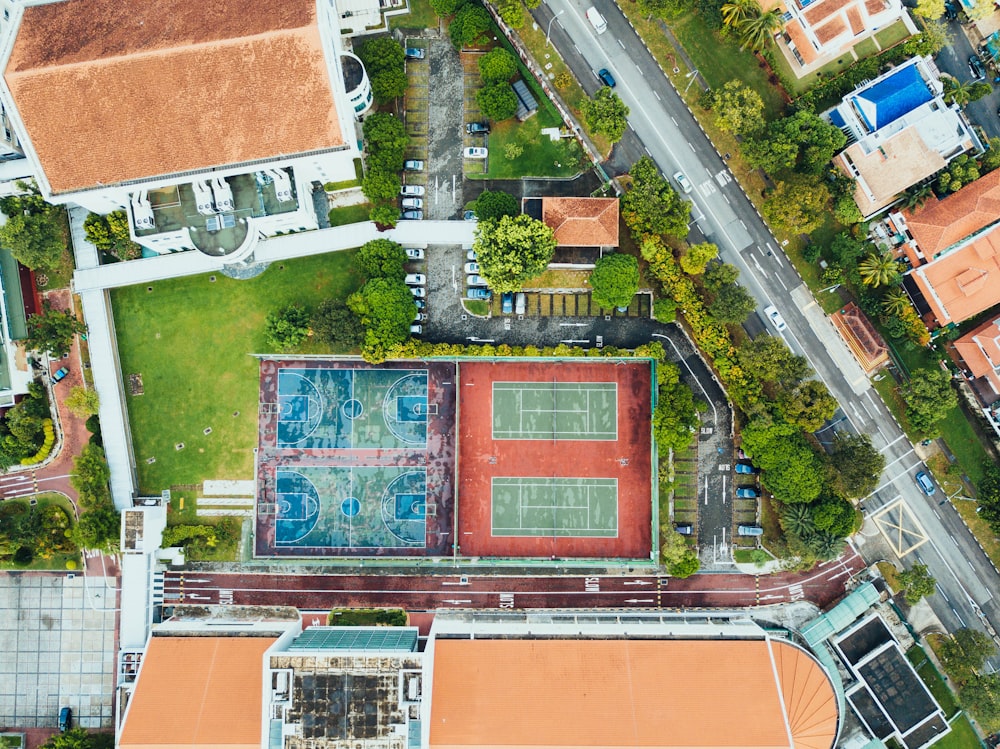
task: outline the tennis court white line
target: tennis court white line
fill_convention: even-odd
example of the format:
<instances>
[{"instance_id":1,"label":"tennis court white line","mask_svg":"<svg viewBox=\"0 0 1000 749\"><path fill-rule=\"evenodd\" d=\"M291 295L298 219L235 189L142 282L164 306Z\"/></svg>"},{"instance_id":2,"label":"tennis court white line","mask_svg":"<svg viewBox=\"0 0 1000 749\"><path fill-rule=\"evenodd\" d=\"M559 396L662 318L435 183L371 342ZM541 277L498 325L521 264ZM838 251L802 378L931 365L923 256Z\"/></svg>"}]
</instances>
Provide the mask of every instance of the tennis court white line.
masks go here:
<instances>
[{"instance_id":1,"label":"tennis court white line","mask_svg":"<svg viewBox=\"0 0 1000 749\"><path fill-rule=\"evenodd\" d=\"M510 382L494 381L492 385L494 398L492 405L495 420L497 409L497 393L514 393L515 403L511 405L518 411L518 424L516 429L493 429L493 439L515 439L527 441L538 440L567 439L572 438L597 441L617 441L618 382L571 383L556 381L545 383L535 381L523 382ZM599 416L592 403L591 393L614 393L613 409L614 431L595 429ZM532 415L552 414L553 428L539 431L524 429L525 414ZM524 398L527 393L551 394L553 407L549 408L524 408ZM559 414L583 417L583 429L555 429ZM560 394L578 396L584 393L586 401L583 407L557 408ZM610 410L603 407L602 412ZM581 437L581 432L587 436Z\"/></svg>"}]
</instances>

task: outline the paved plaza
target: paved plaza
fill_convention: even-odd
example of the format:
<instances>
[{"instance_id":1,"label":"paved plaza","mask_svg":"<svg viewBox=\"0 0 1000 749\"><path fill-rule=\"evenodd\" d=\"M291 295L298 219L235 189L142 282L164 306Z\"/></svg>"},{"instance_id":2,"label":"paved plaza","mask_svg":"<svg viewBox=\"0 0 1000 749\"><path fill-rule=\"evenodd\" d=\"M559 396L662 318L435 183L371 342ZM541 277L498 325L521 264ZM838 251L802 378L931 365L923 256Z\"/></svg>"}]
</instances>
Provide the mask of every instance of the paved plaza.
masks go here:
<instances>
[{"instance_id":1,"label":"paved plaza","mask_svg":"<svg viewBox=\"0 0 1000 749\"><path fill-rule=\"evenodd\" d=\"M113 578L88 577L86 585L81 575L22 573L0 574L0 727L56 727L60 707L67 706L73 710L73 725L88 728L111 727L114 689L115 641L115 612L100 610L105 607L114 608L115 592Z\"/></svg>"}]
</instances>

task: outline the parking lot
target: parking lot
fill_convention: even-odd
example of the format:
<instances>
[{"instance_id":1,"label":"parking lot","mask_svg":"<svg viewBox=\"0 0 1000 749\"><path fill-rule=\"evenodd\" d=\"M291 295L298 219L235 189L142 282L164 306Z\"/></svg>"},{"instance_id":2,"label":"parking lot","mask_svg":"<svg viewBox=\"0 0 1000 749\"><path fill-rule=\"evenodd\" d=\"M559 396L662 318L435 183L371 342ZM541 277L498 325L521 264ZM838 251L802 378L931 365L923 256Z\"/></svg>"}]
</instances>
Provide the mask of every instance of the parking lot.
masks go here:
<instances>
[{"instance_id":1,"label":"parking lot","mask_svg":"<svg viewBox=\"0 0 1000 749\"><path fill-rule=\"evenodd\" d=\"M115 653L115 582L113 578L90 578L56 573L6 573L0 577L0 678L0 725L22 728L57 727L59 709L71 707L73 725L88 728L112 727L113 711Z\"/></svg>"}]
</instances>

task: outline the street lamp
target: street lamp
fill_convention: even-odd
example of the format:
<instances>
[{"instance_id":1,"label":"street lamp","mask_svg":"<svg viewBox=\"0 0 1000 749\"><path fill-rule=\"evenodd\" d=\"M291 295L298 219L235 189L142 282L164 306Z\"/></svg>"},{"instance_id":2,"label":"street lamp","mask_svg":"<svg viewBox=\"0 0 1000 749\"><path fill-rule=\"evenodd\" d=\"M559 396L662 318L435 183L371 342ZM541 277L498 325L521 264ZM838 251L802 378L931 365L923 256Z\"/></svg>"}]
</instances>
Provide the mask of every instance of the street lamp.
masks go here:
<instances>
[{"instance_id":1,"label":"street lamp","mask_svg":"<svg viewBox=\"0 0 1000 749\"><path fill-rule=\"evenodd\" d=\"M684 92L685 96L691 84L695 81L698 74L698 70L696 69L689 72L686 76L689 80L688 84L685 88Z\"/></svg>"},{"instance_id":2,"label":"street lamp","mask_svg":"<svg viewBox=\"0 0 1000 749\"><path fill-rule=\"evenodd\" d=\"M552 22L560 15L566 10L562 9L551 18L547 26L546 39L546 46L548 47L550 44L550 33Z\"/></svg>"}]
</instances>

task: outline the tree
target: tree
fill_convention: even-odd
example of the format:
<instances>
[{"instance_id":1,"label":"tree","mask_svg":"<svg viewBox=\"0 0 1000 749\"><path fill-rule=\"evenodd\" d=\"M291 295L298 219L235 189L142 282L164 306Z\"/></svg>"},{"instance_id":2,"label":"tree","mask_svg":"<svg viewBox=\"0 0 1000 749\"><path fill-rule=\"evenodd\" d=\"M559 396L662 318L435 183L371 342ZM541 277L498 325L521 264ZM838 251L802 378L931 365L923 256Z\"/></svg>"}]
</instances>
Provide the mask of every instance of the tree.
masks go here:
<instances>
[{"instance_id":1,"label":"tree","mask_svg":"<svg viewBox=\"0 0 1000 749\"><path fill-rule=\"evenodd\" d=\"M997 650L991 638L985 633L972 629L963 627L955 631L951 637L943 640L938 651L943 666L950 676L960 683L964 682L983 666L986 660L994 656ZM923 573L926 574L926 566Z\"/></svg>"},{"instance_id":2,"label":"tree","mask_svg":"<svg viewBox=\"0 0 1000 749\"><path fill-rule=\"evenodd\" d=\"M845 545L844 539L835 534L828 531L818 531L805 540L806 546L819 560L823 561L835 559L843 553Z\"/></svg>"},{"instance_id":3,"label":"tree","mask_svg":"<svg viewBox=\"0 0 1000 749\"><path fill-rule=\"evenodd\" d=\"M612 143L618 142L624 134L627 124L627 120L630 110L610 87L602 86L592 98L583 100L581 104L581 110L586 120L588 126L593 132L605 134Z\"/></svg>"},{"instance_id":4,"label":"tree","mask_svg":"<svg viewBox=\"0 0 1000 749\"><path fill-rule=\"evenodd\" d=\"M7 221L0 229L0 242L11 251L12 255L22 264L31 269L44 271L49 270L56 266L65 248L65 244L58 225L49 213L42 214L16 214L9 216Z\"/></svg>"},{"instance_id":5,"label":"tree","mask_svg":"<svg viewBox=\"0 0 1000 749\"><path fill-rule=\"evenodd\" d=\"M511 86L504 81L485 85L476 93L476 101L483 116L495 121L505 120L513 116L517 112L518 100Z\"/></svg>"},{"instance_id":6,"label":"tree","mask_svg":"<svg viewBox=\"0 0 1000 749\"><path fill-rule=\"evenodd\" d=\"M912 372L910 380L901 388L906 405L906 417L911 427L927 437L937 436L939 423L951 409L956 407L958 403L957 395L951 387L949 373L941 369L919 369Z\"/></svg>"},{"instance_id":7,"label":"tree","mask_svg":"<svg viewBox=\"0 0 1000 749\"><path fill-rule=\"evenodd\" d=\"M894 284L900 276L898 260L889 252L885 251L877 251L868 255L865 259L858 263L858 269L863 285L877 287Z\"/></svg>"},{"instance_id":8,"label":"tree","mask_svg":"<svg viewBox=\"0 0 1000 749\"><path fill-rule=\"evenodd\" d=\"M790 391L786 391L779 396L779 404L784 417L789 421L806 431L811 432L818 430L836 411L838 407L837 401L829 392L825 384L818 380L806 380Z\"/></svg>"},{"instance_id":9,"label":"tree","mask_svg":"<svg viewBox=\"0 0 1000 749\"><path fill-rule=\"evenodd\" d=\"M75 416L85 419L98 413L100 404L97 392L93 389L80 386L74 386L70 391L64 402L67 407Z\"/></svg>"},{"instance_id":10,"label":"tree","mask_svg":"<svg viewBox=\"0 0 1000 749\"><path fill-rule=\"evenodd\" d=\"M740 272L736 266L727 263L722 262L718 263L709 263L704 272L703 281L706 289L712 293L717 294L725 287L736 283Z\"/></svg>"},{"instance_id":11,"label":"tree","mask_svg":"<svg viewBox=\"0 0 1000 749\"><path fill-rule=\"evenodd\" d=\"M956 192L964 186L978 179L981 175L976 160L967 154L962 154L949 162L945 170L938 175L938 193Z\"/></svg>"},{"instance_id":12,"label":"tree","mask_svg":"<svg viewBox=\"0 0 1000 749\"><path fill-rule=\"evenodd\" d=\"M789 169L811 174L820 174L833 157L846 143L846 137L840 129L823 120L811 111L803 109L790 116L775 121L769 124L764 132L747 140L744 146L744 154L751 165L773 172Z\"/></svg>"},{"instance_id":13,"label":"tree","mask_svg":"<svg viewBox=\"0 0 1000 749\"><path fill-rule=\"evenodd\" d=\"M789 423L765 418L751 420L744 429L742 443L744 451L753 458L755 465L762 469L761 482L779 501L785 503L810 503L819 496L824 485L820 461L798 427Z\"/></svg>"},{"instance_id":14,"label":"tree","mask_svg":"<svg viewBox=\"0 0 1000 749\"><path fill-rule=\"evenodd\" d=\"M399 220L400 216L400 211L394 204L388 203L381 203L372 207L369 213L369 219L376 224L380 231L395 227Z\"/></svg>"},{"instance_id":15,"label":"tree","mask_svg":"<svg viewBox=\"0 0 1000 749\"><path fill-rule=\"evenodd\" d=\"M989 460L983 467L983 477L977 486L978 512L980 517L989 524L994 533L1000 534L1000 467Z\"/></svg>"},{"instance_id":16,"label":"tree","mask_svg":"<svg viewBox=\"0 0 1000 749\"><path fill-rule=\"evenodd\" d=\"M634 256L620 253L611 253L598 259L590 277L590 283L593 290L592 297L594 302L604 309L625 308L630 304L638 289L639 281L638 261Z\"/></svg>"},{"instance_id":17,"label":"tree","mask_svg":"<svg viewBox=\"0 0 1000 749\"><path fill-rule=\"evenodd\" d=\"M402 122L391 114L384 112L376 112L366 115L363 126L363 133L366 145L368 168L386 172L398 172L402 170L406 150L409 140Z\"/></svg>"},{"instance_id":18,"label":"tree","mask_svg":"<svg viewBox=\"0 0 1000 749\"><path fill-rule=\"evenodd\" d=\"M141 254L142 247L131 240L129 230L129 221L125 210L119 210L104 216L90 212L84 222L85 237L99 250L111 254L121 260L128 260L138 258Z\"/></svg>"},{"instance_id":19,"label":"tree","mask_svg":"<svg viewBox=\"0 0 1000 749\"><path fill-rule=\"evenodd\" d=\"M785 531L801 538L806 538L816 531L816 527L813 517L813 506L809 504L796 503L787 505L782 509L780 516L781 524Z\"/></svg>"},{"instance_id":20,"label":"tree","mask_svg":"<svg viewBox=\"0 0 1000 749\"><path fill-rule=\"evenodd\" d=\"M737 360L746 373L762 382L775 382L791 387L812 373L805 357L795 356L780 338L763 334L754 339L747 339L738 349L736 353Z\"/></svg>"},{"instance_id":21,"label":"tree","mask_svg":"<svg viewBox=\"0 0 1000 749\"><path fill-rule=\"evenodd\" d=\"M1000 716L1000 673L970 675L965 681L960 690L959 697L960 702L967 711L974 714L980 723L988 725L995 725Z\"/></svg>"},{"instance_id":22,"label":"tree","mask_svg":"<svg viewBox=\"0 0 1000 749\"><path fill-rule=\"evenodd\" d=\"M899 316L904 314L912 307L908 296L904 290L900 288L895 288L887 293L882 299L881 304L883 311L887 314Z\"/></svg>"},{"instance_id":23,"label":"tree","mask_svg":"<svg viewBox=\"0 0 1000 749\"><path fill-rule=\"evenodd\" d=\"M459 8L466 4L469 0L430 0L430 4L435 13L440 17L444 18L454 15Z\"/></svg>"},{"instance_id":24,"label":"tree","mask_svg":"<svg viewBox=\"0 0 1000 749\"><path fill-rule=\"evenodd\" d=\"M485 40L491 24L491 19L487 10L479 4L468 3L458 8L449 26L449 36L456 49L476 46Z\"/></svg>"},{"instance_id":25,"label":"tree","mask_svg":"<svg viewBox=\"0 0 1000 749\"><path fill-rule=\"evenodd\" d=\"M866 434L854 435L838 431L834 436L833 451L830 457L831 473L831 481L846 497L855 498L867 496L877 487L878 479L885 467L885 457L872 445L870 437Z\"/></svg>"},{"instance_id":26,"label":"tree","mask_svg":"<svg viewBox=\"0 0 1000 749\"><path fill-rule=\"evenodd\" d=\"M760 14L762 11L760 4L755 0L733 0L722 5L720 9L722 22L725 27L735 30L739 27L741 23L747 19Z\"/></svg>"},{"instance_id":27,"label":"tree","mask_svg":"<svg viewBox=\"0 0 1000 749\"><path fill-rule=\"evenodd\" d=\"M679 262L681 267L684 272L690 275L699 275L703 273L709 262L717 257L719 251L716 245L709 243L700 243L689 246L685 253L681 257Z\"/></svg>"},{"instance_id":28,"label":"tree","mask_svg":"<svg viewBox=\"0 0 1000 749\"><path fill-rule=\"evenodd\" d=\"M384 361L390 349L406 340L409 335L409 327L415 317L416 307L411 292L401 279L391 278L374 278L366 282L359 290L348 297L347 305L360 319L365 329L362 353L366 360L373 363Z\"/></svg>"},{"instance_id":29,"label":"tree","mask_svg":"<svg viewBox=\"0 0 1000 749\"><path fill-rule=\"evenodd\" d=\"M911 605L918 603L922 598L932 596L936 589L936 580L929 572L927 566L921 563L914 563L910 569L899 573L898 578L903 591L906 602Z\"/></svg>"},{"instance_id":30,"label":"tree","mask_svg":"<svg viewBox=\"0 0 1000 749\"><path fill-rule=\"evenodd\" d=\"M480 221L488 219L498 219L503 216L516 216L519 212L518 200L511 194L501 191L484 190L477 198L474 204L474 209L476 216Z\"/></svg>"},{"instance_id":31,"label":"tree","mask_svg":"<svg viewBox=\"0 0 1000 749\"><path fill-rule=\"evenodd\" d=\"M675 322L677 306L676 301L668 297L659 297L654 301L653 308L653 317L659 322L665 324Z\"/></svg>"},{"instance_id":32,"label":"tree","mask_svg":"<svg viewBox=\"0 0 1000 749\"><path fill-rule=\"evenodd\" d=\"M370 168L362 180L362 191L368 200L373 202L394 200L399 194L402 183L399 172L385 171L379 168Z\"/></svg>"},{"instance_id":33,"label":"tree","mask_svg":"<svg viewBox=\"0 0 1000 749\"><path fill-rule=\"evenodd\" d=\"M791 176L784 180L779 180L765 201L762 210L765 218L778 229L793 234L809 234L822 225L830 198L829 190L824 183L798 176Z\"/></svg>"},{"instance_id":34,"label":"tree","mask_svg":"<svg viewBox=\"0 0 1000 749\"><path fill-rule=\"evenodd\" d=\"M810 505L814 524L817 531L823 531L831 534L839 538L845 538L856 531L855 520L857 512L852 504L844 498L831 493L824 493L818 500Z\"/></svg>"},{"instance_id":35,"label":"tree","mask_svg":"<svg viewBox=\"0 0 1000 749\"><path fill-rule=\"evenodd\" d=\"M981 166L983 173L987 173L1000 167L1000 137L993 137L988 140L986 149L981 158Z\"/></svg>"},{"instance_id":36,"label":"tree","mask_svg":"<svg viewBox=\"0 0 1000 749\"><path fill-rule=\"evenodd\" d=\"M954 77L949 75L944 75L941 80L943 87L943 96L945 103L949 105L956 104L963 109L971 100L971 81L965 82L961 81ZM942 0L934 0L938 2Z\"/></svg>"},{"instance_id":37,"label":"tree","mask_svg":"<svg viewBox=\"0 0 1000 749\"><path fill-rule=\"evenodd\" d=\"M406 274L404 266L407 261L406 253L401 245L389 239L375 239L365 243L357 252L356 261L359 267L366 278L397 278L402 280Z\"/></svg>"},{"instance_id":38,"label":"tree","mask_svg":"<svg viewBox=\"0 0 1000 749\"><path fill-rule=\"evenodd\" d=\"M659 453L665 456L670 449L675 452L685 449L692 441L699 421L698 412L691 389L681 381L677 365L665 361L656 368L659 382L657 404L652 417L653 432Z\"/></svg>"},{"instance_id":39,"label":"tree","mask_svg":"<svg viewBox=\"0 0 1000 749\"><path fill-rule=\"evenodd\" d=\"M332 347L352 348L360 344L363 338L364 330L357 315L349 309L343 300L330 298L321 302L311 319L311 326L315 339Z\"/></svg>"},{"instance_id":40,"label":"tree","mask_svg":"<svg viewBox=\"0 0 1000 749\"><path fill-rule=\"evenodd\" d=\"M102 503L101 505L87 510L81 516L72 533L72 539L80 548L89 549L97 549L111 552L117 550L120 531L120 516L113 506L108 503Z\"/></svg>"},{"instance_id":41,"label":"tree","mask_svg":"<svg viewBox=\"0 0 1000 749\"><path fill-rule=\"evenodd\" d=\"M697 554L688 546L684 537L669 525L664 525L661 529L661 561L669 575L680 578L686 578L698 571L700 564Z\"/></svg>"},{"instance_id":42,"label":"tree","mask_svg":"<svg viewBox=\"0 0 1000 749\"><path fill-rule=\"evenodd\" d=\"M759 53L772 41L775 34L783 25L782 12L776 8L745 18L737 27L737 31L742 43L740 49L748 49L755 53Z\"/></svg>"},{"instance_id":43,"label":"tree","mask_svg":"<svg viewBox=\"0 0 1000 749\"><path fill-rule=\"evenodd\" d=\"M966 14L970 20L975 21L984 19L991 15L996 10L991 0L975 0L971 8L965 8Z\"/></svg>"},{"instance_id":44,"label":"tree","mask_svg":"<svg viewBox=\"0 0 1000 749\"><path fill-rule=\"evenodd\" d=\"M760 95L753 89L738 80L730 80L720 89L712 90L710 99L715 123L723 131L738 135L744 135L758 130L763 122L764 103Z\"/></svg>"},{"instance_id":45,"label":"tree","mask_svg":"<svg viewBox=\"0 0 1000 749\"><path fill-rule=\"evenodd\" d=\"M924 18L934 20L938 19L945 13L945 0L917 0L916 8L913 9L913 13Z\"/></svg>"},{"instance_id":46,"label":"tree","mask_svg":"<svg viewBox=\"0 0 1000 749\"><path fill-rule=\"evenodd\" d=\"M27 335L23 341L26 349L48 354L53 357L60 357L70 350L74 335L85 332L86 326L71 312L52 309L47 302L43 307L41 314L34 314L28 317L27 324Z\"/></svg>"},{"instance_id":47,"label":"tree","mask_svg":"<svg viewBox=\"0 0 1000 749\"><path fill-rule=\"evenodd\" d=\"M70 477L70 484L81 494L81 503L86 504L99 504L101 500L110 496L108 485L110 478L110 472L103 449L95 445L88 444L74 459L74 467Z\"/></svg>"},{"instance_id":48,"label":"tree","mask_svg":"<svg viewBox=\"0 0 1000 749\"><path fill-rule=\"evenodd\" d=\"M500 82L508 82L517 72L518 68L516 57L503 47L497 47L478 58L478 65L481 78L485 84Z\"/></svg>"},{"instance_id":49,"label":"tree","mask_svg":"<svg viewBox=\"0 0 1000 749\"><path fill-rule=\"evenodd\" d=\"M757 302L745 288L736 284L731 284L724 287L718 292L713 300L707 307L710 314L715 320L722 323L741 325L756 308Z\"/></svg>"},{"instance_id":50,"label":"tree","mask_svg":"<svg viewBox=\"0 0 1000 749\"><path fill-rule=\"evenodd\" d=\"M498 14L505 23L512 28L517 29L521 28L524 24L525 18L525 10L520 0L496 0Z\"/></svg>"},{"instance_id":51,"label":"tree","mask_svg":"<svg viewBox=\"0 0 1000 749\"><path fill-rule=\"evenodd\" d=\"M381 36L369 39L359 46L357 53L364 65L368 75L374 100L378 104L387 104L400 97L406 92L407 80L404 63L405 55L402 46L391 37Z\"/></svg>"},{"instance_id":52,"label":"tree","mask_svg":"<svg viewBox=\"0 0 1000 749\"><path fill-rule=\"evenodd\" d=\"M629 229L638 237L648 234L661 234L683 239L687 235L691 204L683 200L662 175L651 158L643 155L632 167L629 173L632 184L621 199L621 215Z\"/></svg>"},{"instance_id":53,"label":"tree","mask_svg":"<svg viewBox=\"0 0 1000 749\"><path fill-rule=\"evenodd\" d=\"M479 222L473 246L476 252L481 274L493 290L499 292L518 291L524 281L543 272L551 260L556 244L552 229L545 224L525 214L513 215Z\"/></svg>"},{"instance_id":54,"label":"tree","mask_svg":"<svg viewBox=\"0 0 1000 749\"><path fill-rule=\"evenodd\" d=\"M269 313L265 319L264 330L265 340L269 346L280 352L289 351L303 342L309 334L309 315L304 308L296 304L290 304L284 307Z\"/></svg>"},{"instance_id":55,"label":"tree","mask_svg":"<svg viewBox=\"0 0 1000 749\"><path fill-rule=\"evenodd\" d=\"M114 742L114 733L88 733L85 729L75 728L64 732L53 734L39 749L112 749Z\"/></svg>"}]
</instances>

